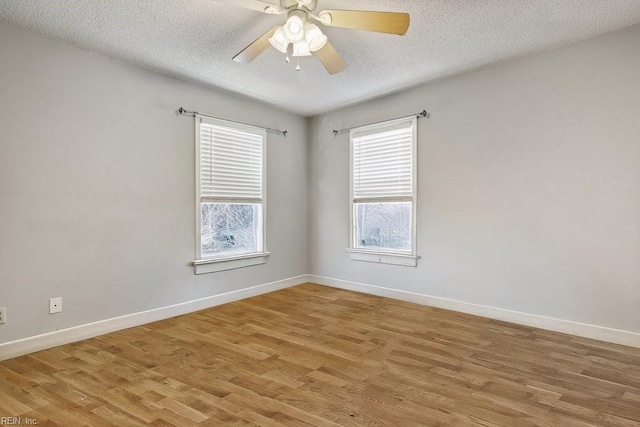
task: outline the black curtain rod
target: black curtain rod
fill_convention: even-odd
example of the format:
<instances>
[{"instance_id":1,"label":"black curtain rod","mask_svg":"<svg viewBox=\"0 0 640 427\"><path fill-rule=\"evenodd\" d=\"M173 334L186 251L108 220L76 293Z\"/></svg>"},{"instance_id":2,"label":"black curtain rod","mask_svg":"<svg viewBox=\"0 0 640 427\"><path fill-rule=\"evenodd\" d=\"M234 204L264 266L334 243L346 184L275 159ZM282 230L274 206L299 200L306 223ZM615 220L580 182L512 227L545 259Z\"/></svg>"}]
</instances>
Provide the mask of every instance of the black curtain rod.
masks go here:
<instances>
[{"instance_id":1,"label":"black curtain rod","mask_svg":"<svg viewBox=\"0 0 640 427\"><path fill-rule=\"evenodd\" d=\"M403 119L403 118L416 117L417 119L424 118L430 118L430 113L429 113L425 110L421 111L421 112L408 116L399 117L394 119L385 120L380 122L371 123L367 125L356 126L359 127L368 126L374 124L382 123L388 121ZM353 127L351 128L347 128L339 130L333 130L334 137L348 132L357 127Z\"/></svg>"},{"instance_id":2,"label":"black curtain rod","mask_svg":"<svg viewBox=\"0 0 640 427\"><path fill-rule=\"evenodd\" d=\"M194 111L189 111L181 107L177 110L180 115L185 115L196 116L196 115L209 118L216 119L238 124L244 125L251 126L263 129L269 132L282 135L286 137L288 135L288 131L286 130L283 131L262 126L258 126L230 120L222 118L204 114Z\"/></svg>"}]
</instances>

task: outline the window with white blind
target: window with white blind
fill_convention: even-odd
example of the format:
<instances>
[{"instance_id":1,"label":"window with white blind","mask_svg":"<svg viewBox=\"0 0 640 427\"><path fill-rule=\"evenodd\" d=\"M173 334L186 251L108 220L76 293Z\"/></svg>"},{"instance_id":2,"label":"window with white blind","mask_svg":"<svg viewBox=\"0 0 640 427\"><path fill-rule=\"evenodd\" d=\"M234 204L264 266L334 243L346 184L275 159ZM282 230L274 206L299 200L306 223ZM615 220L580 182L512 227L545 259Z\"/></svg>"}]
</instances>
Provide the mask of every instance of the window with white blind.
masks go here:
<instances>
[{"instance_id":1,"label":"window with white blind","mask_svg":"<svg viewBox=\"0 0 640 427\"><path fill-rule=\"evenodd\" d=\"M416 253L415 219L416 207L416 140L417 134L415 118L406 118L354 129L350 132L351 148L351 228L350 251L356 260L415 266L417 258Z\"/></svg>"},{"instance_id":2,"label":"window with white blind","mask_svg":"<svg viewBox=\"0 0 640 427\"><path fill-rule=\"evenodd\" d=\"M229 122L197 116L196 178L197 192L197 259L194 263L196 267L221 262L234 261L228 266L221 266L196 269L195 273L217 271L264 263L265 249L264 215L265 207L265 150L266 132L261 129Z\"/></svg>"}]
</instances>

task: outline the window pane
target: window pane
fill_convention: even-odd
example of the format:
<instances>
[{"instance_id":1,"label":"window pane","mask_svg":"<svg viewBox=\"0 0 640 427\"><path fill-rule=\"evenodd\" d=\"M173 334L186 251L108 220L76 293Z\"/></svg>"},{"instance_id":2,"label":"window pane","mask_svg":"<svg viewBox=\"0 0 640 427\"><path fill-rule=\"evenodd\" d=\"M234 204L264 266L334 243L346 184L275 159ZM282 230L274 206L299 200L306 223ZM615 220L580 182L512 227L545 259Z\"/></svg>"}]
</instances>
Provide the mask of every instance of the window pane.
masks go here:
<instances>
[{"instance_id":1,"label":"window pane","mask_svg":"<svg viewBox=\"0 0 640 427\"><path fill-rule=\"evenodd\" d=\"M254 253L262 251L260 223L261 225L261 204L201 203L201 240L203 257L227 256Z\"/></svg>"},{"instance_id":2,"label":"window pane","mask_svg":"<svg viewBox=\"0 0 640 427\"><path fill-rule=\"evenodd\" d=\"M412 235L411 228L412 202L389 202L387 203L354 203L355 213L355 248L368 249L412 252Z\"/></svg>"}]
</instances>

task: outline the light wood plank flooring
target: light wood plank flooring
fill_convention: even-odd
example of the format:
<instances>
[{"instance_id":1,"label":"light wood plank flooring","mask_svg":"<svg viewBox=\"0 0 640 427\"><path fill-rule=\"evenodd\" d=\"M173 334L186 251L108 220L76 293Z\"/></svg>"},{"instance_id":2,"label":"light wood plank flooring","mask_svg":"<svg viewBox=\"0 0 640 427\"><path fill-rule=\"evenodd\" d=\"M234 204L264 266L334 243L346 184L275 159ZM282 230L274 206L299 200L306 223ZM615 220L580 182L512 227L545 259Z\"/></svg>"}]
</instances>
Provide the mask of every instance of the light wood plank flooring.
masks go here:
<instances>
[{"instance_id":1,"label":"light wood plank flooring","mask_svg":"<svg viewBox=\"0 0 640 427\"><path fill-rule=\"evenodd\" d=\"M424 426L428 425L483 426L640 426L640 350L312 284L308 284L33 354L0 363L0 416L30 417L42 425L76 426L203 425Z\"/></svg>"}]
</instances>

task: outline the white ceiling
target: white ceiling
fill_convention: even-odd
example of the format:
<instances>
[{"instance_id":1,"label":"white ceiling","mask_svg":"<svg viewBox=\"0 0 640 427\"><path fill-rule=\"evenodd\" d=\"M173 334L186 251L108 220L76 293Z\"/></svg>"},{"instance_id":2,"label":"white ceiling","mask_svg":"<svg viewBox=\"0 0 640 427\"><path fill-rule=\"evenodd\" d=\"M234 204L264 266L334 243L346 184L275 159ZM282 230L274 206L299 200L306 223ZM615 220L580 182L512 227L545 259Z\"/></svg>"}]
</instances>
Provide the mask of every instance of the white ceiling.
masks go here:
<instances>
[{"instance_id":1,"label":"white ceiling","mask_svg":"<svg viewBox=\"0 0 640 427\"><path fill-rule=\"evenodd\" d=\"M302 71L296 72L293 65L284 63L284 55L271 47L250 64L232 62L233 56L266 31L284 21L285 16L275 16L230 6L214 0L0 0L0 19L49 37L64 40L78 46L136 63L163 73L197 81L206 85L242 94L305 116L311 116L498 61L560 46L640 22L640 0L443 0L420 1L398 0L319 0L318 9L347 9L407 12L411 15L411 26L405 37L338 28L322 28L330 41L349 66L343 73L330 76L315 57L301 59Z\"/></svg>"}]
</instances>

